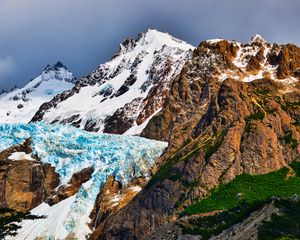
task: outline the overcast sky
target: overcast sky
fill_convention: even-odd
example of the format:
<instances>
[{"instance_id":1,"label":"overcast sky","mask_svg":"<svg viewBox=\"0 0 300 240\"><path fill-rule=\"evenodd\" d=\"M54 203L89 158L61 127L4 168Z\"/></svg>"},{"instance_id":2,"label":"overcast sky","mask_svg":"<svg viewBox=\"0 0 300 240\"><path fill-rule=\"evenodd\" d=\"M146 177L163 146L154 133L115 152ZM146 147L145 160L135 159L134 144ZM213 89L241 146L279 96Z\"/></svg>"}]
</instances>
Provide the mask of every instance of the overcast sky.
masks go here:
<instances>
[{"instance_id":1,"label":"overcast sky","mask_svg":"<svg viewBox=\"0 0 300 240\"><path fill-rule=\"evenodd\" d=\"M96 68L100 64L108 60L118 49L119 43L126 37L136 37L139 32L145 32L149 28L153 28L167 32L196 46L203 40L213 38L224 38L247 42L255 33L259 33L267 40L271 42L283 43L292 42L300 46L300 0L159 0L8 0L0 0L0 89L9 88L16 84L22 86L29 80L37 76L48 63L53 64L60 59L78 77L85 75Z\"/></svg>"}]
</instances>

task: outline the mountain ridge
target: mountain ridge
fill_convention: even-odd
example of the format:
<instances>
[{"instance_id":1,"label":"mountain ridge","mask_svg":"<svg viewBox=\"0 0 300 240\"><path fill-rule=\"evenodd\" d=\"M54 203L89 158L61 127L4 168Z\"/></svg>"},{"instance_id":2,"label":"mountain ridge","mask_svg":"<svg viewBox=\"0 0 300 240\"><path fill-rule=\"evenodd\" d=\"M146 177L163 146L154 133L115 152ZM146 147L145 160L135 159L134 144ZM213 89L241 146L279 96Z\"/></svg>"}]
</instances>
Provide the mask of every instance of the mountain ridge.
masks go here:
<instances>
[{"instance_id":1,"label":"mountain ridge","mask_svg":"<svg viewBox=\"0 0 300 240\"><path fill-rule=\"evenodd\" d=\"M168 34L159 32L155 30L148 30L148 32L140 34L136 40L129 38L122 42L119 52L108 62L100 65L97 70L93 72L86 77L81 78L73 89L56 97L51 101L44 104L31 121L39 121L67 123L89 131L112 133L124 133L130 129L132 134L136 134L140 131L138 127L145 121L149 119L158 110L164 101L170 79L179 72L187 57L189 49L194 49L191 45L172 37ZM86 102L84 105L79 99L84 95ZM135 125L137 132L133 130ZM118 123L118 128L114 127ZM154 94L156 97L154 101Z\"/></svg>"},{"instance_id":2,"label":"mountain ridge","mask_svg":"<svg viewBox=\"0 0 300 240\"><path fill-rule=\"evenodd\" d=\"M254 174L262 174L277 170L296 160L300 153L299 116L299 104L300 98L298 70L300 66L300 49L293 45L278 45L257 41L242 44L231 41L217 39L213 41L203 41L193 53L192 59L187 61L178 77L172 81L170 93L164 105L163 110L151 119L140 135L148 138L169 141L169 149L153 168L153 177L144 189L138 194L136 198L120 211L111 217L98 237L102 239L119 239L121 236L126 239L150 239L153 234L176 220L180 214L187 206L209 196L211 189L216 188L221 184L229 182L237 176L243 173Z\"/></svg>"},{"instance_id":3,"label":"mountain ridge","mask_svg":"<svg viewBox=\"0 0 300 240\"><path fill-rule=\"evenodd\" d=\"M52 66L48 65L45 68L39 76L31 80L24 86L20 88L17 87L8 92L5 93L0 96L0 123L9 123L19 122L28 123L34 114L42 104L46 101L51 100L53 96L68 89L72 87L76 81L76 77L60 62L58 62Z\"/></svg>"},{"instance_id":4,"label":"mountain ridge","mask_svg":"<svg viewBox=\"0 0 300 240\"><path fill-rule=\"evenodd\" d=\"M8 124L0 135L4 135L2 144L17 143L29 136L17 132L31 131L33 146L40 145L36 152L44 159L51 162L64 177L60 179L62 184L48 199L34 210L35 214L51 211L51 218L58 218L60 209L68 210L68 221L64 222L66 232L61 228L60 236L72 238L78 236L91 239L193 239L203 235L201 224L208 216L216 217L210 222L205 222L214 232L218 226L214 222L229 224L228 218L239 216L241 207L249 213L253 206L244 205L243 200L251 202L257 194L256 190L267 191L258 198L258 206L262 206L262 213L268 197L275 195L261 183L272 182L278 184L282 182L294 184L289 193L300 194L297 183L299 175L300 137L300 48L292 44L283 45L271 44L257 34L247 43L221 39L214 39L201 42L199 46L191 51L191 46L166 34L150 30L135 40L129 38L124 40L118 53L108 62L100 65L97 70L77 81L74 87L56 96L40 108L30 124L17 128L13 143L10 131L16 127ZM110 142L111 152L97 149L103 142L98 140L102 138L109 138L127 141L132 138L138 139L136 144L147 140L127 135L139 135L145 138L168 142L168 148L159 152L150 164L132 161L132 154L125 154L125 158L118 158L118 152L136 147L131 142L120 150ZM112 165L118 168L117 174L108 164L105 177L92 173L91 165L100 171L99 166L89 162L98 163L98 158L114 160L123 159L128 180L124 182L119 178L119 165ZM87 222L81 225L77 210L86 203L81 201L84 196L90 200L82 219ZM28 157L28 151L7 157L7 152L3 153L5 163L10 163L11 158ZM87 146L88 152L94 156L87 161L87 155L83 155L83 146ZM219 201L215 192L218 187L225 198ZM101 179L101 188L87 182ZM249 181L262 187L252 189L247 188ZM35 132L43 132L41 141L35 138ZM201 208L202 200L207 203L216 203ZM106 135L101 132L116 133L124 136ZM22 229L22 238L27 235L26 229ZM188 228L195 236L185 234ZM260 174L262 182L255 182ZM76 206L76 211L72 212L70 206ZM137 168L142 170L143 174L137 174ZM283 189L293 185L282 184ZM54 129L60 129L56 136ZM228 189L233 189L228 197ZM251 228L249 233L258 229ZM38 123L42 120L50 123ZM129 160L133 165L127 166ZM111 157L107 156L116 151ZM16 146L11 149L20 149Z\"/></svg>"}]
</instances>

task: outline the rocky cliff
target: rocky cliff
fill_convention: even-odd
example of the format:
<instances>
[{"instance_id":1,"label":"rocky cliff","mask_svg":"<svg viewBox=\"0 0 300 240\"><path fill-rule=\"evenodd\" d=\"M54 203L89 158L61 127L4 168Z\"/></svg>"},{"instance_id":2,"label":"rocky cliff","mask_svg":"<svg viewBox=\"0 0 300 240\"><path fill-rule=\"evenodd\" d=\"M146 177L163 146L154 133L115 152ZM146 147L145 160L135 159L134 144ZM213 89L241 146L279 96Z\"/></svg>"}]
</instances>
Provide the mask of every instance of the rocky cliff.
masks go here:
<instances>
[{"instance_id":1,"label":"rocky cliff","mask_svg":"<svg viewBox=\"0 0 300 240\"><path fill-rule=\"evenodd\" d=\"M300 148L298 144L300 140L299 128L300 110L299 70L300 66L300 49L293 45L283 45L269 44L259 36L255 36L249 43L243 44L232 41L220 40L204 41L193 53L193 58L186 63L178 77L172 82L170 93L161 112L151 119L141 135L152 138L170 141L170 148L154 169L156 172L149 183L133 201L112 217L101 235L99 239L145 239L172 220L176 219L182 209L198 199L207 196L212 188L229 181L242 173L257 174L267 173L281 168L294 160L299 156Z\"/></svg>"},{"instance_id":2,"label":"rocky cliff","mask_svg":"<svg viewBox=\"0 0 300 240\"><path fill-rule=\"evenodd\" d=\"M0 202L0 208L10 208L19 211L28 211L42 203L48 197L52 194L59 183L59 178L55 170L56 169L49 164L42 164L37 157L31 158L27 157L32 154L32 149L30 145L30 138L23 143L23 144L14 146L0 153L0 158L1 162L0 167L0 179L1 183ZM17 159L12 159L11 156L20 153L24 153Z\"/></svg>"}]
</instances>

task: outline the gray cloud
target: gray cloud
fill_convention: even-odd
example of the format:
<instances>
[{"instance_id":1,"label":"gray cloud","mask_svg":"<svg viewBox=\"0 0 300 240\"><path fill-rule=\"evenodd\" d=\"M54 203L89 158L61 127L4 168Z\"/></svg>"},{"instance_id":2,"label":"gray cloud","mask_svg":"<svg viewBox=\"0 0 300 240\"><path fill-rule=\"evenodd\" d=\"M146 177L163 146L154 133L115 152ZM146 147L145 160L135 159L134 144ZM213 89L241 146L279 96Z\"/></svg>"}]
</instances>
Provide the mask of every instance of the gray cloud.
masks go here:
<instances>
[{"instance_id":1,"label":"gray cloud","mask_svg":"<svg viewBox=\"0 0 300 240\"><path fill-rule=\"evenodd\" d=\"M22 84L39 74L45 65L60 60L68 66L79 77L86 74L99 64L109 59L117 49L119 43L128 36L135 36L140 32L145 31L149 28L156 28L162 31L166 31L194 45L198 45L200 41L210 38L221 38L234 39L240 41L248 41L253 34L259 33L269 41L281 43L292 42L300 45L300 33L298 27L300 20L300 0L254 0L250 1L232 0L151 0L62 0L0 0L0 56L11 56L15 61L17 68L9 75L0 78L0 88L7 88L17 83Z\"/></svg>"},{"instance_id":2,"label":"gray cloud","mask_svg":"<svg viewBox=\"0 0 300 240\"><path fill-rule=\"evenodd\" d=\"M8 56L4 57L0 57L0 83L3 82L5 82L6 78L13 74L16 69L15 64L15 63L12 57Z\"/></svg>"}]
</instances>

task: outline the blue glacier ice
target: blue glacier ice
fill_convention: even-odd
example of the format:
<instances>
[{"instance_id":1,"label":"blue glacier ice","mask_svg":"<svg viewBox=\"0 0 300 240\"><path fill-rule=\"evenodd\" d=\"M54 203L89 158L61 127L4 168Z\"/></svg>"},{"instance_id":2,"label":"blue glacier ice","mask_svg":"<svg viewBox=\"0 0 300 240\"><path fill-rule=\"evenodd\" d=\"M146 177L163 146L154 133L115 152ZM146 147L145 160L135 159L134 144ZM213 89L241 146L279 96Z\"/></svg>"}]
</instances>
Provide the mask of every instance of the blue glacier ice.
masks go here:
<instances>
[{"instance_id":1,"label":"blue glacier ice","mask_svg":"<svg viewBox=\"0 0 300 240\"><path fill-rule=\"evenodd\" d=\"M51 125L43 123L34 123L30 124L6 124L0 125L0 151L17 144L19 144L29 138L32 140L33 153L38 155L43 163L49 163L54 166L60 177L61 184L67 184L74 173L79 171L84 168L92 166L95 170L90 180L81 187L74 200L70 211L63 224L68 233L74 231L83 224L80 221L91 212L94 203L99 192L107 177L111 175L115 176L117 180L125 184L134 177L144 176L147 177L150 168L167 147L167 143L147 139L135 136L129 136L89 133L71 126L59 125Z\"/></svg>"},{"instance_id":2,"label":"blue glacier ice","mask_svg":"<svg viewBox=\"0 0 300 240\"><path fill-rule=\"evenodd\" d=\"M17 144L21 143L30 137L32 140L33 153L38 155L43 163L49 163L55 167L60 176L62 184L65 184L71 177L73 173L77 172L86 167L92 166L96 169L102 169L102 172L113 174L119 181L126 182L130 179L133 172L138 176L144 174L154 162L156 158L160 156L165 148L167 147L167 143L147 139L135 136L125 136L119 135L90 133L70 126L62 125L51 125L43 123L35 123L31 124L4 124L0 125L0 151Z\"/></svg>"}]
</instances>

